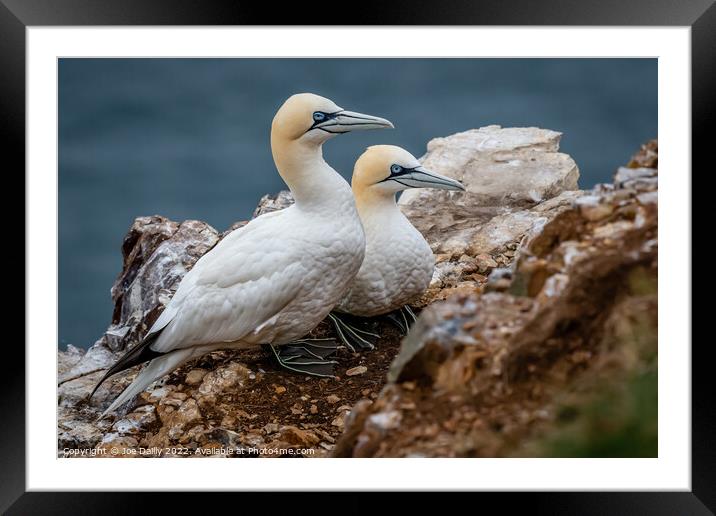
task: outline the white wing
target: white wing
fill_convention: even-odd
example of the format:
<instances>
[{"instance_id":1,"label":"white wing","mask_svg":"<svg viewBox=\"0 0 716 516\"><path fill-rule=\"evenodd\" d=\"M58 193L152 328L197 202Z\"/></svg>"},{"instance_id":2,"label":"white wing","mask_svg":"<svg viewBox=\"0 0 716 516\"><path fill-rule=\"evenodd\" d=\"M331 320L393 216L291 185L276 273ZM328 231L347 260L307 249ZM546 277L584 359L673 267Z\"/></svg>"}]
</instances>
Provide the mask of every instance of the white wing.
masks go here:
<instances>
[{"instance_id":1,"label":"white wing","mask_svg":"<svg viewBox=\"0 0 716 516\"><path fill-rule=\"evenodd\" d=\"M200 259L183 279L174 297L152 327L150 333L163 331L151 348L156 351L163 352L204 344L237 341L249 335L258 328L270 326L285 307L294 299L301 287L301 280L307 270L302 260L301 244L291 239L291 232L284 215L288 208L259 217L228 235L214 248Z\"/></svg>"}]
</instances>

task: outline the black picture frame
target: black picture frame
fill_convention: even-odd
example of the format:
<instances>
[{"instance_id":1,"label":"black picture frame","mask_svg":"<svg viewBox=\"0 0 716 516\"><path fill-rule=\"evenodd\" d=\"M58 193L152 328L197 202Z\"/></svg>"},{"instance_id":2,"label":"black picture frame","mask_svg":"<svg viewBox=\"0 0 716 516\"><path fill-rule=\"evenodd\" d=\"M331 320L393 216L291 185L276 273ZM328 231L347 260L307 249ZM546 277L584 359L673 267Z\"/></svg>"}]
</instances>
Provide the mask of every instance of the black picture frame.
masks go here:
<instances>
[{"instance_id":1,"label":"black picture frame","mask_svg":"<svg viewBox=\"0 0 716 516\"><path fill-rule=\"evenodd\" d=\"M458 25L691 26L692 62L692 154L694 166L705 171L708 152L707 129L715 119L716 7L713 0L630 0L586 0L502 1L476 2L471 0L370 2L354 4L311 2L311 10L300 2L275 4L240 1L227 2L180 0L0 0L0 130L6 176L21 177L25 166L25 30L31 26L94 25L284 25L289 24L324 25ZM716 425L708 381L712 362L704 358L709 341L693 347L692 430L692 492L664 492L479 494L486 500L496 500L502 511L525 505L536 514L711 514L716 505L715 451L710 442L716 434ZM5 343L0 410L2 417L0 448L0 510L13 514L99 513L114 514L148 511L150 499L158 497L145 492L146 501L127 493L73 493L25 492L25 451L30 444L25 439L25 352L18 339ZM351 512L366 512L379 503L372 495L348 494L340 504ZM186 510L193 500L206 508L206 498L174 494L161 500L162 509L169 512L174 503ZM305 505L295 493L287 502L289 511ZM271 513L279 510L275 496L271 498ZM241 495L245 509L251 506L246 493ZM690 171L661 171L687 176ZM421 495L412 499L421 504ZM685 342L664 345L690 345ZM211 503L224 503L218 498Z\"/></svg>"}]
</instances>

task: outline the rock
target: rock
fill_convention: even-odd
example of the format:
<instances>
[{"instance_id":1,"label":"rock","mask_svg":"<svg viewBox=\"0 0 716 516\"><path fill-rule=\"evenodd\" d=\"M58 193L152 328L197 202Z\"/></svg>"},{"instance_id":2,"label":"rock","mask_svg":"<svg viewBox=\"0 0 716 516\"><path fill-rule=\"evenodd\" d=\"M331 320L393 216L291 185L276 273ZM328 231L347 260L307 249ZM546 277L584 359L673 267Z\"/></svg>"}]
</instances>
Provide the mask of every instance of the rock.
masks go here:
<instances>
[{"instance_id":1,"label":"rock","mask_svg":"<svg viewBox=\"0 0 716 516\"><path fill-rule=\"evenodd\" d=\"M219 456L229 456L233 455L235 450L246 450L246 447L242 444L241 434L224 428L218 428L202 433L196 433L196 435L200 435L202 440L204 441L203 446L208 448L210 443L216 443L220 445L219 448L224 448L225 452L219 454ZM232 449L232 453L228 453L228 449ZM217 456L215 453L210 456Z\"/></svg>"},{"instance_id":2,"label":"rock","mask_svg":"<svg viewBox=\"0 0 716 516\"><path fill-rule=\"evenodd\" d=\"M195 456L212 456L255 455L255 449L312 448L317 456L496 456L545 454L537 436L558 419L560 393L591 392L587 378L608 378L616 386L624 375L642 369L652 351L655 305L658 187L656 143L646 145L627 167L617 170L614 181L585 192L577 190L578 169L570 157L558 151L560 133L536 128L504 129L492 126L431 141L423 161L427 167L465 182L468 193L424 189L404 193L399 206L427 239L436 256L436 268L428 290L414 305L425 307L390 367L387 386L373 381L393 355L384 351L385 365L373 360L347 370L345 380L302 378L287 372L266 369L262 351L216 351L186 364L137 397L122 413L96 423L97 415L134 379L136 368L107 381L88 405L86 396L103 373L125 349L139 341L167 303L184 273L229 231L247 223L239 220L222 234L198 220L179 223L158 216L137 218L125 240L123 269L112 291L115 308L111 328L86 352L72 346L58 354L58 453L69 456L63 448L98 450L120 444L126 457L139 447L163 449L183 445ZM254 216L285 208L294 202L288 192L262 197ZM384 343L397 348L397 338L390 335ZM316 335L322 338L331 332L326 324Z\"/></svg>"},{"instance_id":3,"label":"rock","mask_svg":"<svg viewBox=\"0 0 716 516\"><path fill-rule=\"evenodd\" d=\"M459 294L481 293L491 269L510 265L515 257L517 247L524 236L572 206L583 193L577 190L578 168L569 156L558 152L560 133L536 128L522 128L502 129L496 125L432 140L422 161L427 168L460 180L466 185L467 193L427 189L405 191L399 201L400 208L427 240L436 254L436 268L427 293L413 303L418 307Z\"/></svg>"},{"instance_id":4,"label":"rock","mask_svg":"<svg viewBox=\"0 0 716 516\"><path fill-rule=\"evenodd\" d=\"M122 436L115 434L107 434L102 441L97 445L96 450L101 453L100 457L119 458L130 458L138 456L138 453L136 449L138 445L138 440L132 437Z\"/></svg>"},{"instance_id":5,"label":"rock","mask_svg":"<svg viewBox=\"0 0 716 516\"><path fill-rule=\"evenodd\" d=\"M578 169L574 161L568 155L558 152L561 133L532 127L522 128L503 128L493 125L431 140L428 144L428 153L421 159L426 168L459 180L465 185L468 195L456 202L481 206L520 204L530 205L551 198L565 190L577 190ZM409 190L403 196L410 194L403 204L408 205L427 190ZM445 199L452 197L448 191L442 191Z\"/></svg>"},{"instance_id":6,"label":"rock","mask_svg":"<svg viewBox=\"0 0 716 516\"><path fill-rule=\"evenodd\" d=\"M264 425L263 429L266 434L271 434L279 431L279 425L275 423L266 423L268 424Z\"/></svg>"},{"instance_id":7,"label":"rock","mask_svg":"<svg viewBox=\"0 0 716 516\"><path fill-rule=\"evenodd\" d=\"M399 201L402 211L426 238L436 253L463 254L483 225L495 217L533 206L539 202L555 197L564 191L577 190L578 168L570 156L558 152L561 133L535 128L502 128L498 126L490 126L432 140L428 145L428 152L421 160L425 167L461 181L467 189L466 193L441 190L419 189L405 191Z\"/></svg>"},{"instance_id":8,"label":"rock","mask_svg":"<svg viewBox=\"0 0 716 516\"><path fill-rule=\"evenodd\" d=\"M288 191L284 190L274 195L264 195L260 200L257 207L253 213L252 218L254 218L264 214L287 208L294 203L293 195Z\"/></svg>"},{"instance_id":9,"label":"rock","mask_svg":"<svg viewBox=\"0 0 716 516\"><path fill-rule=\"evenodd\" d=\"M185 431L199 423L202 417L196 400L191 398L183 402L177 410L173 406L163 405L160 404L158 412L161 420L161 426L156 434L152 435L147 441L148 446L166 447L178 442L183 435Z\"/></svg>"},{"instance_id":10,"label":"rock","mask_svg":"<svg viewBox=\"0 0 716 516\"><path fill-rule=\"evenodd\" d=\"M367 367L363 366L359 366L348 369L345 374L348 376L354 376L363 374L368 371Z\"/></svg>"},{"instance_id":11,"label":"rock","mask_svg":"<svg viewBox=\"0 0 716 516\"><path fill-rule=\"evenodd\" d=\"M59 370L58 379L58 383L61 384L101 371L111 366L116 360L117 356L109 349L101 345L96 344L85 352L77 350L77 348L69 347L67 352L60 352L58 355L58 366Z\"/></svg>"},{"instance_id":12,"label":"rock","mask_svg":"<svg viewBox=\"0 0 716 516\"><path fill-rule=\"evenodd\" d=\"M67 371L71 370L73 366L77 364L84 355L85 351L70 344L67 347L65 351L60 351L58 354L58 371L64 375ZM59 381L62 381L61 377Z\"/></svg>"},{"instance_id":13,"label":"rock","mask_svg":"<svg viewBox=\"0 0 716 516\"><path fill-rule=\"evenodd\" d=\"M631 159L627 166L630 168L643 168L658 169L658 141L654 139L642 145L639 151Z\"/></svg>"},{"instance_id":14,"label":"rock","mask_svg":"<svg viewBox=\"0 0 716 516\"><path fill-rule=\"evenodd\" d=\"M495 268L490 272L485 285L485 292L496 291L506 291L511 286L512 280L512 270L509 268Z\"/></svg>"},{"instance_id":15,"label":"rock","mask_svg":"<svg viewBox=\"0 0 716 516\"><path fill-rule=\"evenodd\" d=\"M238 221L220 235L212 226L200 221L190 220L179 223L156 215L136 218L122 244L123 267L110 291L114 305L111 325L86 353L73 346L58 352L58 396L60 407L58 414L59 446L95 447L102 435L102 430L95 428L93 421L130 382L133 376L115 377L104 383L89 406L81 404L106 369L116 362L125 350L139 342L166 306L184 275L191 269L196 261L232 230L245 225L246 221ZM293 202L290 193L282 192L275 196L263 196L256 210L255 216L286 207ZM202 382L207 371L198 370L187 372L186 384L192 386ZM211 397L202 400L211 402Z\"/></svg>"},{"instance_id":16,"label":"rock","mask_svg":"<svg viewBox=\"0 0 716 516\"><path fill-rule=\"evenodd\" d=\"M580 210L580 214L589 221L597 221L607 217L613 213L615 207L610 203L606 203L602 202L602 197L594 195L585 195L575 201L576 206L578 206Z\"/></svg>"},{"instance_id":17,"label":"rock","mask_svg":"<svg viewBox=\"0 0 716 516\"><path fill-rule=\"evenodd\" d=\"M487 272L489 268L490 270L498 266L497 262L489 255L483 253L476 256L475 258L475 262L479 271L482 272Z\"/></svg>"},{"instance_id":18,"label":"rock","mask_svg":"<svg viewBox=\"0 0 716 516\"><path fill-rule=\"evenodd\" d=\"M219 239L217 231L204 222L189 220L180 224L160 216L137 218L125 238L122 246L123 260L123 269L111 289L112 298L115 304L111 324L99 343L114 351L123 351L127 346L140 340L159 315L172 296L182 278L198 259L215 245Z\"/></svg>"},{"instance_id":19,"label":"rock","mask_svg":"<svg viewBox=\"0 0 716 516\"><path fill-rule=\"evenodd\" d=\"M316 445L320 442L320 438L310 431L302 430L294 426L282 426L278 433L281 441L288 443L290 445L296 445L302 447L310 447Z\"/></svg>"},{"instance_id":20,"label":"rock","mask_svg":"<svg viewBox=\"0 0 716 516\"><path fill-rule=\"evenodd\" d=\"M112 427L112 431L116 432L123 435L139 434L147 427L156 421L155 407L151 405L146 405L139 407L123 418L115 422Z\"/></svg>"},{"instance_id":21,"label":"rock","mask_svg":"<svg viewBox=\"0 0 716 516\"><path fill-rule=\"evenodd\" d=\"M389 382L372 405L363 408L363 413L350 420L331 455L362 457L414 456L429 457L476 456L559 456L564 453L592 456L597 445L618 454L621 445L641 456L656 456L657 273L658 221L657 171L619 170L612 185L599 185L584 194L551 199L559 208L542 203L527 212L549 214L524 231L508 274L499 273L500 292L462 294L424 308L390 368ZM646 418L634 414L633 408L609 415L609 422L598 419L592 406L616 405L639 395ZM561 416L567 409L575 414L573 423ZM555 442L573 442L567 451Z\"/></svg>"},{"instance_id":22,"label":"rock","mask_svg":"<svg viewBox=\"0 0 716 516\"><path fill-rule=\"evenodd\" d=\"M103 366L107 367L112 353L102 354L99 349L92 352L90 358L83 360L89 353L69 345L66 351L58 351L58 454L65 457L65 449L92 449L100 442L105 432L109 431L111 424L107 421L96 421L102 405L120 393L123 388L123 383L108 385L99 390L92 404L87 404L86 399L103 373Z\"/></svg>"},{"instance_id":23,"label":"rock","mask_svg":"<svg viewBox=\"0 0 716 516\"><path fill-rule=\"evenodd\" d=\"M236 386L243 388L248 381L251 371L245 366L238 362L231 362L229 365L210 372L204 377L202 382L198 389L198 395L201 403L210 403L216 400L216 397L225 391Z\"/></svg>"},{"instance_id":24,"label":"rock","mask_svg":"<svg viewBox=\"0 0 716 516\"><path fill-rule=\"evenodd\" d=\"M202 369L193 369L185 376L185 383L188 385L196 385L200 384L207 373L207 371Z\"/></svg>"},{"instance_id":25,"label":"rock","mask_svg":"<svg viewBox=\"0 0 716 516\"><path fill-rule=\"evenodd\" d=\"M656 169L644 168L636 168L620 167L615 174L614 179L614 183L617 188L632 187L642 187L647 190L653 190L652 186L656 187L658 180Z\"/></svg>"},{"instance_id":26,"label":"rock","mask_svg":"<svg viewBox=\"0 0 716 516\"><path fill-rule=\"evenodd\" d=\"M111 290L114 307L111 324L102 337L80 357L77 348L59 353L58 397L60 406L58 420L60 445L71 443L78 447L94 446L102 435L94 427L93 421L129 383L127 376L106 382L100 388L90 404L83 403L104 372L115 362L126 348L138 342L163 310L183 277L199 258L214 246L219 240L216 230L201 221L186 221L180 224L160 216L137 217L122 244L123 268Z\"/></svg>"}]
</instances>

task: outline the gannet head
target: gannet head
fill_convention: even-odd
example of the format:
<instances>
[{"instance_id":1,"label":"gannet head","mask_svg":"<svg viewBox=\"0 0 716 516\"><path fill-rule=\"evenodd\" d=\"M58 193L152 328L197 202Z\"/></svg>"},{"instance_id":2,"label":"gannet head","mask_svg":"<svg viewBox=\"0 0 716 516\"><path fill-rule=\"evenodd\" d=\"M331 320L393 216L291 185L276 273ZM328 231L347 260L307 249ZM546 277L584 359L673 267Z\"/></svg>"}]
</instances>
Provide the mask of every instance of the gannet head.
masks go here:
<instances>
[{"instance_id":1,"label":"gannet head","mask_svg":"<svg viewBox=\"0 0 716 516\"><path fill-rule=\"evenodd\" d=\"M458 181L425 169L413 155L399 147L391 145L378 145L370 147L360 156L355 165L352 181L352 187L357 196L367 191L379 193L392 194L410 188L434 188L465 191L464 186Z\"/></svg>"},{"instance_id":2,"label":"gannet head","mask_svg":"<svg viewBox=\"0 0 716 516\"><path fill-rule=\"evenodd\" d=\"M275 115L272 125L272 136L291 141L300 141L308 143L320 144L336 135L358 130L393 128L393 124L388 120L370 115L345 110L326 98L310 93L303 93L294 95L287 99Z\"/></svg>"}]
</instances>

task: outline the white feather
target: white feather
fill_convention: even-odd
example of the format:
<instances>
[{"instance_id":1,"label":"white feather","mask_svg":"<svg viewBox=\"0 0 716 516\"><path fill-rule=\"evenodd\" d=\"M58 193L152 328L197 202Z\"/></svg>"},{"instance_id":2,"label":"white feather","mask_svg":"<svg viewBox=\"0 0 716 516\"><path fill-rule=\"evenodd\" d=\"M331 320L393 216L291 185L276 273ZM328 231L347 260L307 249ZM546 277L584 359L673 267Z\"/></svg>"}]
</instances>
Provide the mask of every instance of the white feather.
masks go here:
<instances>
[{"instance_id":1,"label":"white feather","mask_svg":"<svg viewBox=\"0 0 716 516\"><path fill-rule=\"evenodd\" d=\"M293 193L296 203L287 209L261 216L229 234L197 262L182 280L175 294L147 335L158 334L150 349L166 355L153 359L130 385L105 412L110 412L129 400L153 382L190 359L215 349L252 347L261 344L286 344L304 336L324 319L345 293L359 269L365 253L365 237L350 185L323 160L321 145L338 133L311 129L315 111L331 113L343 110L329 100L312 94L298 94L287 100L274 118L271 136L272 152L279 172ZM344 112L365 120L374 120L373 124L349 124L340 131L393 127L388 121L367 115Z\"/></svg>"}]
</instances>

